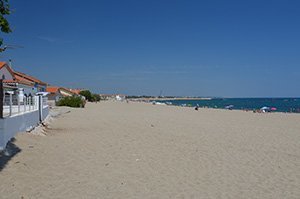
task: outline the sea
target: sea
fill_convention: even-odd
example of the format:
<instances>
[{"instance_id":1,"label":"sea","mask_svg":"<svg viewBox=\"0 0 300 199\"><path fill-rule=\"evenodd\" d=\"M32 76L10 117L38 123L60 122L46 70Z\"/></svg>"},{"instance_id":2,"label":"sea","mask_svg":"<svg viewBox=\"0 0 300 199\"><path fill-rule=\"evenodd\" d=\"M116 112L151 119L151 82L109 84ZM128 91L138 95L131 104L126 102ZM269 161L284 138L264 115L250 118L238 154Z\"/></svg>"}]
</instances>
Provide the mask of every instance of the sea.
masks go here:
<instances>
[{"instance_id":1,"label":"sea","mask_svg":"<svg viewBox=\"0 0 300 199\"><path fill-rule=\"evenodd\" d=\"M230 109L243 110L258 110L263 107L267 107L271 109L276 112L287 112L300 113L300 98L211 98L213 99L193 100L154 100L157 102L165 103L169 105L184 106L189 106L194 107L198 105L200 107L212 108L223 109L230 107Z\"/></svg>"}]
</instances>

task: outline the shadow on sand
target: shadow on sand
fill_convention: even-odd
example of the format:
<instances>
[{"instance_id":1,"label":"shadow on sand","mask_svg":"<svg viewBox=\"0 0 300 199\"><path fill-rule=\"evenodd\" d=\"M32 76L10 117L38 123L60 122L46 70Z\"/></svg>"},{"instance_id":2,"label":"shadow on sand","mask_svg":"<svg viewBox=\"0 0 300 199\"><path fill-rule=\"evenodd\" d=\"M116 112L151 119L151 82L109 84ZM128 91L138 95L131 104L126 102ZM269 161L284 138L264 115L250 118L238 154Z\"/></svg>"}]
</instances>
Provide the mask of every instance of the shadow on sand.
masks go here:
<instances>
[{"instance_id":1,"label":"shadow on sand","mask_svg":"<svg viewBox=\"0 0 300 199\"><path fill-rule=\"evenodd\" d=\"M0 172L4 169L7 164L17 153L21 152L21 149L14 144L15 140L15 138L12 138L11 141L8 142L6 148L1 152L0 153Z\"/></svg>"}]
</instances>

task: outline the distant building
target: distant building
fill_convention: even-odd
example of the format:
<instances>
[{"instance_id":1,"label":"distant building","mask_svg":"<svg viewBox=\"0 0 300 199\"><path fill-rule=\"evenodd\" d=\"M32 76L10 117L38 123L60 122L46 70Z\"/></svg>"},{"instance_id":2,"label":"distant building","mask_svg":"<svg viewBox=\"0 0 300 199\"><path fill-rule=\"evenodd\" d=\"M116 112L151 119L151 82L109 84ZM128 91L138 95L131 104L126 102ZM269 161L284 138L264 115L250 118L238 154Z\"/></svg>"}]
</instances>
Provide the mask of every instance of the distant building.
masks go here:
<instances>
[{"instance_id":1,"label":"distant building","mask_svg":"<svg viewBox=\"0 0 300 199\"><path fill-rule=\"evenodd\" d=\"M81 89L69 89L70 91L78 95L80 95L80 92L83 90Z\"/></svg>"},{"instance_id":2,"label":"distant building","mask_svg":"<svg viewBox=\"0 0 300 199\"><path fill-rule=\"evenodd\" d=\"M120 94L99 94L101 98L101 99L106 100L115 100L122 101L126 99L126 95Z\"/></svg>"},{"instance_id":3,"label":"distant building","mask_svg":"<svg viewBox=\"0 0 300 199\"><path fill-rule=\"evenodd\" d=\"M66 88L60 87L48 86L46 91L49 92L48 96L48 100L57 102L58 101L62 98L65 97L76 95L76 93L71 91L71 90Z\"/></svg>"},{"instance_id":4,"label":"distant building","mask_svg":"<svg viewBox=\"0 0 300 199\"><path fill-rule=\"evenodd\" d=\"M110 94L99 94L101 99L104 100L110 100L115 98L115 96Z\"/></svg>"},{"instance_id":5,"label":"distant building","mask_svg":"<svg viewBox=\"0 0 300 199\"><path fill-rule=\"evenodd\" d=\"M126 99L126 96L121 94L117 94L116 96L115 94L115 99L119 101L122 101Z\"/></svg>"}]
</instances>

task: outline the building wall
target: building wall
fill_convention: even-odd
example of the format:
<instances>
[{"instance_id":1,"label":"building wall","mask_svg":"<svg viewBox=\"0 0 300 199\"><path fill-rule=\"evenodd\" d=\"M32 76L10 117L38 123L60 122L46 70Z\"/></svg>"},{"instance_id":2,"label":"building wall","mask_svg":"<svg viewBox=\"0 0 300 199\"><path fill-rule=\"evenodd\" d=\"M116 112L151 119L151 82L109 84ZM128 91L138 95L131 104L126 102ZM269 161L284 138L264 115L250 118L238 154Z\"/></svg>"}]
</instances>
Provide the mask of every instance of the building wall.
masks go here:
<instances>
[{"instance_id":1,"label":"building wall","mask_svg":"<svg viewBox=\"0 0 300 199\"><path fill-rule=\"evenodd\" d=\"M5 78L4 79L8 80L12 80L13 78L12 74L10 73L8 69L4 66L4 68L3 66L0 70L0 78L1 80L4 74Z\"/></svg>"},{"instance_id":2,"label":"building wall","mask_svg":"<svg viewBox=\"0 0 300 199\"><path fill-rule=\"evenodd\" d=\"M39 93L40 92L46 92L46 90L47 86L45 85L46 86L42 85L38 85L37 89Z\"/></svg>"},{"instance_id":3,"label":"building wall","mask_svg":"<svg viewBox=\"0 0 300 199\"><path fill-rule=\"evenodd\" d=\"M60 99L64 97L64 96L59 93L51 93L47 95L49 101L50 100L55 101L56 102L60 100Z\"/></svg>"},{"instance_id":4,"label":"building wall","mask_svg":"<svg viewBox=\"0 0 300 199\"><path fill-rule=\"evenodd\" d=\"M37 94L37 89L31 86L26 85L22 84L18 84L18 88L23 88L24 90L24 94L29 95L29 94L34 95L35 95L36 92Z\"/></svg>"},{"instance_id":5,"label":"building wall","mask_svg":"<svg viewBox=\"0 0 300 199\"><path fill-rule=\"evenodd\" d=\"M63 91L65 90L60 90L60 93L65 96L72 96L73 94L69 92Z\"/></svg>"},{"instance_id":6,"label":"building wall","mask_svg":"<svg viewBox=\"0 0 300 199\"><path fill-rule=\"evenodd\" d=\"M29 112L19 115L3 118L0 119L0 150L3 150L6 146L7 142L11 140L16 134L20 132L24 132L27 130L37 126L39 123L39 110L34 110L36 111ZM48 106L47 106L43 108L42 115L42 120L43 120L48 116L49 112Z\"/></svg>"}]
</instances>

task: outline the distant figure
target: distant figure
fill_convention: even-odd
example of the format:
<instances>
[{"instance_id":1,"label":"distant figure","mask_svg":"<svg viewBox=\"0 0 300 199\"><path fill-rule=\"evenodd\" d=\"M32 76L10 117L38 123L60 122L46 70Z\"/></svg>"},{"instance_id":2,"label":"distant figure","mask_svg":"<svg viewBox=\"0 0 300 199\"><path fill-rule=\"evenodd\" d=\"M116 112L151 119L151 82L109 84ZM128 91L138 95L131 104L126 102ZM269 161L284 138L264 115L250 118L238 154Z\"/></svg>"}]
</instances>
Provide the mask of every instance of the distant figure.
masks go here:
<instances>
[{"instance_id":1,"label":"distant figure","mask_svg":"<svg viewBox=\"0 0 300 199\"><path fill-rule=\"evenodd\" d=\"M195 110L197 110L198 112L199 107L198 103L195 108Z\"/></svg>"}]
</instances>

